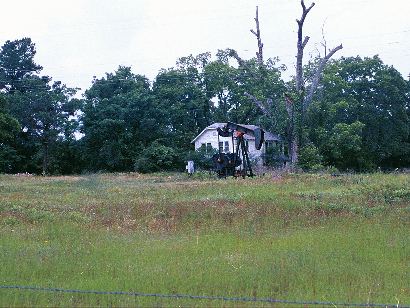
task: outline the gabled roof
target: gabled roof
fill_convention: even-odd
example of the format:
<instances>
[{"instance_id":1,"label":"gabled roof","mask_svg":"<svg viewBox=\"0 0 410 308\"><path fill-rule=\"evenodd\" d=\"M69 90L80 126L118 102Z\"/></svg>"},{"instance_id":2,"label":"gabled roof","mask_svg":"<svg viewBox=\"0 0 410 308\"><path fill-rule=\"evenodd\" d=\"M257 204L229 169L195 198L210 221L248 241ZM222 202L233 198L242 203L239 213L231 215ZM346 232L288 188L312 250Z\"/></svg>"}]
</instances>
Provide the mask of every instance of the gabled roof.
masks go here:
<instances>
[{"instance_id":1,"label":"gabled roof","mask_svg":"<svg viewBox=\"0 0 410 308\"><path fill-rule=\"evenodd\" d=\"M195 143L195 142L205 131L210 130L216 130L225 126L228 123L213 123L201 131L191 142L191 143ZM264 129L265 133L265 136L264 134L265 141L280 141L282 140L280 136L281 135L274 134L265 130ZM252 130L253 130L260 127L254 125L242 124L238 124ZM250 136L245 134L244 137L249 140L253 140L256 139L252 136Z\"/></svg>"}]
</instances>

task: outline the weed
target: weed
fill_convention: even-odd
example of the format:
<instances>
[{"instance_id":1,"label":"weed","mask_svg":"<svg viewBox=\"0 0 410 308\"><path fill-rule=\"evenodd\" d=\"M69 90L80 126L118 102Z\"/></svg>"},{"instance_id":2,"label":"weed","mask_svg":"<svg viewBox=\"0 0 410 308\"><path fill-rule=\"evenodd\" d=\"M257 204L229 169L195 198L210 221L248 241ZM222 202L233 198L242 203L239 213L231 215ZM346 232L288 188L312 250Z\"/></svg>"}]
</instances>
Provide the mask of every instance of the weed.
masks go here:
<instances>
[{"instance_id":1,"label":"weed","mask_svg":"<svg viewBox=\"0 0 410 308\"><path fill-rule=\"evenodd\" d=\"M251 179L215 180L205 174L191 176L171 173L144 175L130 173L113 175L103 174L74 177L22 177L0 176L0 275L3 284L35 285L79 289L136 291L148 293L182 293L203 295L251 296L295 299L361 302L410 302L409 273L410 237L409 175L398 174L350 175L333 176L328 174L282 174L274 178L268 175ZM31 293L26 291L0 290L0 306L232 306L236 304L203 301L68 294Z\"/></svg>"}]
</instances>

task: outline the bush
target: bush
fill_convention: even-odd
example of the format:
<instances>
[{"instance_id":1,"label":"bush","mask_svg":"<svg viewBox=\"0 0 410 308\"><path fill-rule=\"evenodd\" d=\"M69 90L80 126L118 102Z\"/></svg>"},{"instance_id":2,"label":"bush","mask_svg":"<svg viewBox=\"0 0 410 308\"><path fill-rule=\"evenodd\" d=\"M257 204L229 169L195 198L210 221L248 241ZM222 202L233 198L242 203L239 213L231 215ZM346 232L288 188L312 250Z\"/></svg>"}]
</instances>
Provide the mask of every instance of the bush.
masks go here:
<instances>
[{"instance_id":1,"label":"bush","mask_svg":"<svg viewBox=\"0 0 410 308\"><path fill-rule=\"evenodd\" d=\"M312 170L317 171L324 168L323 167L322 162L323 158L320 154L318 148L312 144L309 144L300 149L298 166L304 170L305 171L310 171Z\"/></svg>"},{"instance_id":2,"label":"bush","mask_svg":"<svg viewBox=\"0 0 410 308\"><path fill-rule=\"evenodd\" d=\"M206 150L205 148L201 148L196 151L192 151L187 154L186 157L186 161L190 160L194 161L195 166L195 170L200 169L205 170L209 170L213 168L213 164L212 157L215 154L219 153L217 149L213 148L211 149L213 150Z\"/></svg>"},{"instance_id":3,"label":"bush","mask_svg":"<svg viewBox=\"0 0 410 308\"><path fill-rule=\"evenodd\" d=\"M266 152L263 157L264 159L264 164L269 167L274 167L274 168L283 166L284 162L286 158L281 152L279 147L267 147Z\"/></svg>"},{"instance_id":4,"label":"bush","mask_svg":"<svg viewBox=\"0 0 410 308\"><path fill-rule=\"evenodd\" d=\"M166 171L175 169L179 163L179 157L174 149L160 144L155 140L150 146L144 149L139 157L135 160L134 167L135 171L143 173L148 173L162 171Z\"/></svg>"}]
</instances>

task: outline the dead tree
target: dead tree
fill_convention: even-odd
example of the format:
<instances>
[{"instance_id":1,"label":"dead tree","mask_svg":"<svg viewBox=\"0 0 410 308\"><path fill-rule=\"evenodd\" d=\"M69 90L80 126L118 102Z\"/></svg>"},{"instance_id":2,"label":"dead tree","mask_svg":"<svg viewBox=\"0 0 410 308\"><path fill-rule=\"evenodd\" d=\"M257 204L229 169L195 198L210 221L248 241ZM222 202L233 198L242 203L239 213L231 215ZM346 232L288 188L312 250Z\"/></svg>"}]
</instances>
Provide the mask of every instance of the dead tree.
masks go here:
<instances>
[{"instance_id":1,"label":"dead tree","mask_svg":"<svg viewBox=\"0 0 410 308\"><path fill-rule=\"evenodd\" d=\"M255 35L258 45L258 50L256 53L257 60L260 68L262 68L264 64L263 55L263 48L264 46L262 42L261 35L260 27L258 10L258 6L256 6L256 15L254 19L256 24L256 30L251 29L250 32ZM265 102L259 100L253 95L245 91L244 95L250 98L254 103L266 116L271 117L273 116L269 107L273 104L272 100L268 98ZM238 56L236 52L231 54L238 62L241 66L241 63L244 64L244 61Z\"/></svg>"},{"instance_id":2,"label":"dead tree","mask_svg":"<svg viewBox=\"0 0 410 308\"><path fill-rule=\"evenodd\" d=\"M264 62L263 61L263 46L264 46L262 42L261 37L259 22L258 6L256 6L256 15L255 19L256 25L256 31L252 29L250 30L252 34L254 34L257 40L258 46L258 52L256 52L257 59L260 66L263 66Z\"/></svg>"},{"instance_id":3,"label":"dead tree","mask_svg":"<svg viewBox=\"0 0 410 308\"><path fill-rule=\"evenodd\" d=\"M307 109L313 100L313 96L318 87L324 68L331 57L339 50L343 48L342 44L328 51L327 53L326 49L324 57L320 58L319 63L314 73L309 89L305 92L305 87L303 75L303 62L304 50L310 38L309 36L303 37L303 28L305 20L311 10L315 5L314 1L308 8L305 4L303 0L301 0L302 12L301 18L296 20L298 26L297 47L295 84L296 96L299 104L301 104L300 115L296 115L294 106L290 106L296 103L288 97L285 98L285 101L291 122L290 136L290 158L293 165L295 165L298 161L298 148L302 137L300 132L295 131L296 124L295 126L296 117L299 117L298 121L299 131L303 129L305 114Z\"/></svg>"},{"instance_id":4,"label":"dead tree","mask_svg":"<svg viewBox=\"0 0 410 308\"><path fill-rule=\"evenodd\" d=\"M307 15L313 7L314 7L315 3L313 3L307 8L303 0L301 0L302 12L301 18L296 20L298 27L297 53L296 72L296 91L299 92L304 91L303 65L303 61L304 49L310 39L309 35L303 38L303 26ZM342 44L328 51L326 49L326 44L324 44L325 52L324 57L319 60L319 63L314 74L313 73L313 78L307 94L303 96L303 110L306 110L313 98L314 93L318 86L324 69L327 63L332 56L339 50L343 48ZM323 34L323 28L322 30L322 36Z\"/></svg>"},{"instance_id":5,"label":"dead tree","mask_svg":"<svg viewBox=\"0 0 410 308\"><path fill-rule=\"evenodd\" d=\"M297 51L296 62L296 91L301 91L303 86L303 60L304 50L310 38L309 36L303 37L303 28L304 22L310 10L314 7L315 3L312 3L307 9L303 0L301 1L302 9L303 9L301 18L296 20L298 27Z\"/></svg>"},{"instance_id":6,"label":"dead tree","mask_svg":"<svg viewBox=\"0 0 410 308\"><path fill-rule=\"evenodd\" d=\"M289 117L288 138L289 154L292 165L295 166L298 161L299 146L302 138L302 133L306 111L313 99L314 94L318 87L324 69L327 63L334 54L339 50L343 48L342 44L334 48L327 51L325 46L325 55L321 57L315 70L309 86L306 91L303 73L303 62L304 50L310 38L309 36L303 36L303 27L307 16L316 3L312 3L307 7L303 0L301 0L302 14L301 18L296 20L298 25L297 42L296 67L295 87L293 95L286 94L284 98L285 106ZM261 39L261 35L258 11L258 7L256 7L256 15L255 20L256 26L256 30L250 30L256 37L258 45L257 60L261 68L264 66L263 57L263 44ZM260 100L252 94L245 92L244 94L251 99L258 108L268 117L272 117L271 106L273 102L270 98L265 101ZM240 65L245 65L245 61L239 57L237 53L232 51L230 55L236 59Z\"/></svg>"}]
</instances>

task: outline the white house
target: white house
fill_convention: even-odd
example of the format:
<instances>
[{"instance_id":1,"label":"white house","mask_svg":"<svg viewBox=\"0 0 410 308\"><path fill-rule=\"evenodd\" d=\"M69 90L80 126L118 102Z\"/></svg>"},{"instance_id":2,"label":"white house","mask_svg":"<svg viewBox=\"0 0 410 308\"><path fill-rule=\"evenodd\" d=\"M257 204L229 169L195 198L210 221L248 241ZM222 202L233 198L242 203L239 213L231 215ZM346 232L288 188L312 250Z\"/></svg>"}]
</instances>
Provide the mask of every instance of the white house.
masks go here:
<instances>
[{"instance_id":1,"label":"white house","mask_svg":"<svg viewBox=\"0 0 410 308\"><path fill-rule=\"evenodd\" d=\"M217 128L221 128L227 124L225 123L215 123L205 128L198 136L197 136L191 141L195 146L195 150L199 150L201 147L209 151L213 148L219 150L224 153L232 153L236 148L236 141L231 137L226 137L218 136ZM248 149L248 153L250 158L260 163L264 162L263 158L268 149L276 148L278 152L283 154L283 145L282 140L279 135L278 135L265 131L264 136L265 140L260 150L255 149L255 138L247 134L244 135L245 142ZM254 125L250 125L238 124L252 130L259 127Z\"/></svg>"}]
</instances>

